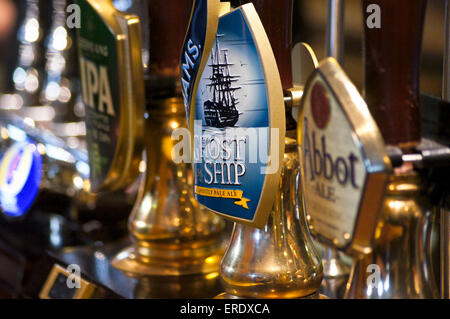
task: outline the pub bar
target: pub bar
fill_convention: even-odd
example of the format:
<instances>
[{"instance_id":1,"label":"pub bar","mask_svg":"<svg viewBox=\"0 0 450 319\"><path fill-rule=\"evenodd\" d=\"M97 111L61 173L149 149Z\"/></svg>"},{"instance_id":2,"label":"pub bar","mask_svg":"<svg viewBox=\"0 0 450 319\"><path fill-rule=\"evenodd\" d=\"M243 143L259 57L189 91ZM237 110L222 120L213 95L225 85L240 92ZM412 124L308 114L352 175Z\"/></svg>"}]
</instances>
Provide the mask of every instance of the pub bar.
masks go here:
<instances>
[{"instance_id":1,"label":"pub bar","mask_svg":"<svg viewBox=\"0 0 450 319\"><path fill-rule=\"evenodd\" d=\"M234 299L234 310L270 311L270 303L252 304L252 300L286 299L325 302L332 299L450 299L450 0L0 0L0 299L177 299L187 303L173 313L195 316L199 308L188 308L191 299L226 303Z\"/></svg>"}]
</instances>

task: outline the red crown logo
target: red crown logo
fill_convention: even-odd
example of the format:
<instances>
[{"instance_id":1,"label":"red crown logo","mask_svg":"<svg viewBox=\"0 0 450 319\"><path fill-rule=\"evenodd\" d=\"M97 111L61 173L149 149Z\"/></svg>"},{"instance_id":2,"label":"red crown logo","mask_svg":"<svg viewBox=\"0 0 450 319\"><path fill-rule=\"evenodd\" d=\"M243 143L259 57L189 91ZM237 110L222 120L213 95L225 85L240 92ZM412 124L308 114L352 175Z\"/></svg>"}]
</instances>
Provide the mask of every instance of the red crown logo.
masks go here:
<instances>
[{"instance_id":1,"label":"red crown logo","mask_svg":"<svg viewBox=\"0 0 450 319\"><path fill-rule=\"evenodd\" d=\"M328 95L324 87L320 83L316 83L312 89L311 98L311 107L313 118L315 123L318 128L323 129L327 126L330 118L330 107Z\"/></svg>"}]
</instances>

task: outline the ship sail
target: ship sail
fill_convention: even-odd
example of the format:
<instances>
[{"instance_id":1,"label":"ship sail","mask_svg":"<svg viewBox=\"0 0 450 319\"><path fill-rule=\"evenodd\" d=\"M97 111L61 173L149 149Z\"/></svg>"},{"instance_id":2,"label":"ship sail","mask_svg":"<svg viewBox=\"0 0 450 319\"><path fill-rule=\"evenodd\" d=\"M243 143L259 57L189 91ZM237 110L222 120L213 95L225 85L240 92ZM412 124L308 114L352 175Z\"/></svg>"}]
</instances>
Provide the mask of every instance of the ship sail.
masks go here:
<instances>
[{"instance_id":1,"label":"ship sail","mask_svg":"<svg viewBox=\"0 0 450 319\"><path fill-rule=\"evenodd\" d=\"M219 38L223 35L217 35L215 44L211 54L211 63L207 66L211 68L211 75L209 78L209 83L207 86L212 94L212 99L204 102L204 116L207 126L221 128L235 126L239 118L239 112L236 107L239 102L235 95L235 91L241 89L241 87L233 87L233 83L238 81L239 76L231 75L229 67L233 64L228 61L228 50L220 48Z\"/></svg>"}]
</instances>

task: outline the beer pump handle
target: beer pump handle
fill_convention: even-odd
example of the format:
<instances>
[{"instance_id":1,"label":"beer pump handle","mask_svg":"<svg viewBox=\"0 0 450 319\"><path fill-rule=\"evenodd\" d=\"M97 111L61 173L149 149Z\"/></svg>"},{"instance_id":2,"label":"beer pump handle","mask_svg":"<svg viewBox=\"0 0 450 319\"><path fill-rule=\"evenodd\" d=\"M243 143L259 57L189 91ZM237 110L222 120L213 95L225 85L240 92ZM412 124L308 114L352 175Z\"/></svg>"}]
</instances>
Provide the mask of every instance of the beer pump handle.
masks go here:
<instances>
[{"instance_id":1,"label":"beer pump handle","mask_svg":"<svg viewBox=\"0 0 450 319\"><path fill-rule=\"evenodd\" d=\"M276 61L281 80L283 90L286 92L293 88L292 61L291 57L292 45L292 22L293 0L241 0L241 5L247 3L253 3L258 14L261 20L271 45ZM297 128L297 124L292 115L292 109L288 106L285 110L286 114L286 129L291 131Z\"/></svg>"},{"instance_id":2,"label":"beer pump handle","mask_svg":"<svg viewBox=\"0 0 450 319\"><path fill-rule=\"evenodd\" d=\"M441 211L440 219L441 229L440 227L441 265L440 273L441 285L441 298L446 299L450 299L450 208L450 196L447 192L442 204L443 207ZM445 17L444 50L443 82L442 97L445 100L450 101L450 0L446 0L445 7Z\"/></svg>"},{"instance_id":3,"label":"beer pump handle","mask_svg":"<svg viewBox=\"0 0 450 319\"><path fill-rule=\"evenodd\" d=\"M344 28L345 6L345 0L328 0L328 21L326 37L326 57L334 57L338 61L341 66L343 66L344 56Z\"/></svg>"},{"instance_id":4,"label":"beer pump handle","mask_svg":"<svg viewBox=\"0 0 450 319\"><path fill-rule=\"evenodd\" d=\"M178 67L180 54L184 38L186 28L188 24L192 5L192 0L148 0L149 13L150 45L150 72L155 75L165 77L178 77L179 73Z\"/></svg>"},{"instance_id":5,"label":"beer pump handle","mask_svg":"<svg viewBox=\"0 0 450 319\"><path fill-rule=\"evenodd\" d=\"M409 149L419 144L421 136L420 127L420 104L419 77L421 45L426 5L427 0L397 0L393 1L385 0L363 0L365 39L365 93L368 106L378 125L387 144L399 146L403 149Z\"/></svg>"},{"instance_id":6,"label":"beer pump handle","mask_svg":"<svg viewBox=\"0 0 450 319\"><path fill-rule=\"evenodd\" d=\"M253 3L265 29L273 50L281 78L283 90L287 90L293 88L291 59L292 39L292 22L293 0L242 0L240 4Z\"/></svg>"},{"instance_id":7,"label":"beer pump handle","mask_svg":"<svg viewBox=\"0 0 450 319\"><path fill-rule=\"evenodd\" d=\"M444 50L444 61L443 80L442 98L450 102L450 1L447 0L445 6L445 32L444 37L445 35Z\"/></svg>"}]
</instances>

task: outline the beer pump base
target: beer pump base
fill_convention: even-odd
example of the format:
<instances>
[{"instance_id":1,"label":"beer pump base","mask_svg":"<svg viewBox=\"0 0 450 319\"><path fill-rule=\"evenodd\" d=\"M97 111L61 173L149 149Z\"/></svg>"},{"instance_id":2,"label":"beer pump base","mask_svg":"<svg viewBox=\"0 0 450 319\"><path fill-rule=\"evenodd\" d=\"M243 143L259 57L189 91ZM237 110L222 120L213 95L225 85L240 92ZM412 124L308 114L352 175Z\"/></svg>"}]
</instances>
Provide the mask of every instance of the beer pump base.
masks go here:
<instances>
[{"instance_id":1,"label":"beer pump base","mask_svg":"<svg viewBox=\"0 0 450 319\"><path fill-rule=\"evenodd\" d=\"M341 299L344 295L350 272L350 269L344 261L340 258L339 253L335 249L326 248L325 254L325 258L322 259L324 270L324 277L321 285L320 292L329 297L333 299Z\"/></svg>"},{"instance_id":2,"label":"beer pump base","mask_svg":"<svg viewBox=\"0 0 450 319\"><path fill-rule=\"evenodd\" d=\"M225 232L225 223L217 216L199 206L194 197L192 183L192 172L190 164L184 163L174 163L171 152L176 143L171 137L175 129L185 127L186 123L184 104L182 99L178 97L169 98L152 100L146 122L146 135L153 137L146 140L146 168L136 204L130 216L129 229L133 244L118 253L112 260L112 266L133 277L148 276L177 276L218 273L221 259L225 251L225 243L228 239L229 233Z\"/></svg>"},{"instance_id":3,"label":"beer pump base","mask_svg":"<svg viewBox=\"0 0 450 319\"><path fill-rule=\"evenodd\" d=\"M131 277L152 276L178 276L202 274L211 274L218 273L220 264L224 251L221 244L216 243L204 247L178 248L163 247L159 248L131 246L124 249L115 256L111 263L113 267L121 271Z\"/></svg>"},{"instance_id":4,"label":"beer pump base","mask_svg":"<svg viewBox=\"0 0 450 319\"><path fill-rule=\"evenodd\" d=\"M243 299L247 299L224 292L216 296L214 299L220 300L224 300ZM319 293L320 292L316 292L312 294L304 297L296 298L297 299L329 299L328 297L324 295Z\"/></svg>"},{"instance_id":5,"label":"beer pump base","mask_svg":"<svg viewBox=\"0 0 450 319\"><path fill-rule=\"evenodd\" d=\"M408 163L399 168L396 168L396 172L390 176L386 191L379 222L375 235L375 241L372 252L355 259L346 291L345 298L358 299L430 299L438 298L439 291L435 283L434 274L430 263L431 249L430 245L432 220L435 210L430 204L424 192L425 186L422 177L413 169L412 164ZM375 269L373 282L378 284L368 284L368 273L369 269Z\"/></svg>"},{"instance_id":6,"label":"beer pump base","mask_svg":"<svg viewBox=\"0 0 450 319\"><path fill-rule=\"evenodd\" d=\"M31 278L27 282L27 297L34 298L44 295L43 292L51 290L46 283L51 281L52 270L56 267L60 269L67 269L69 265L79 265L81 279L95 286L95 290L90 299L155 299L190 298L199 299L212 298L223 290L218 277L218 273L178 276L144 276L137 278L131 277L112 266L111 262L118 250L130 245L129 240L122 240L105 244L77 247L70 247L59 252L45 255L37 266L39 271L33 273ZM50 298L65 299L60 293L68 290L56 290L50 294Z\"/></svg>"}]
</instances>

